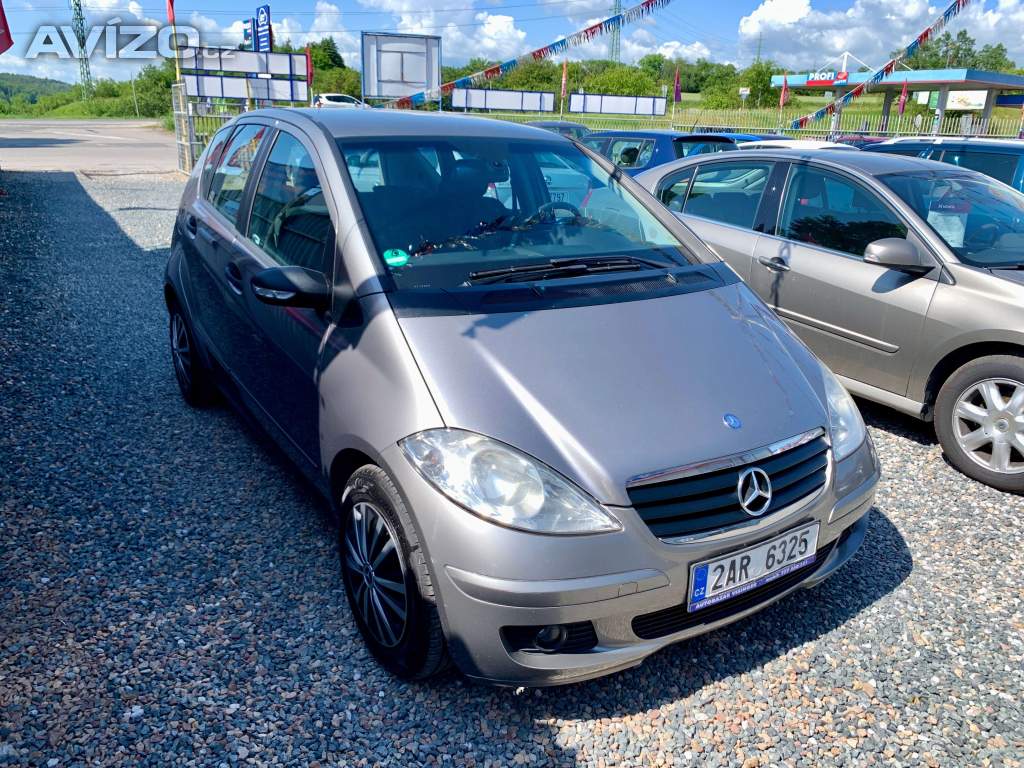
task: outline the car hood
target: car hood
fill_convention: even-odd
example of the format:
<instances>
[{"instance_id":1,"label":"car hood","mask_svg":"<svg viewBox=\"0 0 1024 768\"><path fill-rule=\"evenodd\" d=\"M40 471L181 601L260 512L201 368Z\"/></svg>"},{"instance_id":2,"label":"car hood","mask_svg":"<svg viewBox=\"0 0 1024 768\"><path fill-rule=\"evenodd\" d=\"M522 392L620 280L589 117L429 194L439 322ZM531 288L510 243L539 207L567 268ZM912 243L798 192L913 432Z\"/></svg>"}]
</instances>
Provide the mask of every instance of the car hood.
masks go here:
<instances>
[{"instance_id":1,"label":"car hood","mask_svg":"<svg viewBox=\"0 0 1024 768\"><path fill-rule=\"evenodd\" d=\"M476 315L427 315L400 317L399 321L445 424L490 436L532 455L581 485L600 501L614 505L629 505L624 486L631 477L757 448L827 424L820 367L811 353L743 283L737 283L711 290L668 297L568 308ZM736 415L743 425L734 430L723 421L726 413Z\"/></svg>"}]
</instances>

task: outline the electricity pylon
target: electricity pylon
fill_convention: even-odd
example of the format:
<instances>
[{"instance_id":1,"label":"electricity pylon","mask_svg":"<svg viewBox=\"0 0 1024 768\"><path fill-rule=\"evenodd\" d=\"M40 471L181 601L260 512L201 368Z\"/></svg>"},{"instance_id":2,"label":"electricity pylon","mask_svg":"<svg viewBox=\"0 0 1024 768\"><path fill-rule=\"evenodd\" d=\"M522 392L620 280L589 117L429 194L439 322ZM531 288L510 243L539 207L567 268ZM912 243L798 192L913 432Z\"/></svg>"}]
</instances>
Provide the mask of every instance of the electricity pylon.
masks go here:
<instances>
[{"instance_id":1,"label":"electricity pylon","mask_svg":"<svg viewBox=\"0 0 1024 768\"><path fill-rule=\"evenodd\" d=\"M609 57L614 62L619 63L621 59L620 30L620 26L616 26L611 30ZM615 0L613 8L613 15L616 16L622 13L622 4L621 0Z\"/></svg>"},{"instance_id":2,"label":"electricity pylon","mask_svg":"<svg viewBox=\"0 0 1024 768\"><path fill-rule=\"evenodd\" d=\"M82 0L70 0L72 12L72 28L78 44L78 56L80 75L81 95L83 100L87 99L93 94L93 87L89 59L86 53L86 34Z\"/></svg>"}]
</instances>

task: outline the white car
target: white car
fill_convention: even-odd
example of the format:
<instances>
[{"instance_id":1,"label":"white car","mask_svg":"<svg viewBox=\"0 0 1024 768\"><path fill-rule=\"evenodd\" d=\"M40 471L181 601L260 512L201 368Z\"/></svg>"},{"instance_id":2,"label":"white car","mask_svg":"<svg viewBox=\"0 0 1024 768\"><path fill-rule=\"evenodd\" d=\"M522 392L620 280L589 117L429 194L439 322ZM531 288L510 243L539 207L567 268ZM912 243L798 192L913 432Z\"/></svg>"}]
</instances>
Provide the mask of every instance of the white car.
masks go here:
<instances>
[{"instance_id":1,"label":"white car","mask_svg":"<svg viewBox=\"0 0 1024 768\"><path fill-rule=\"evenodd\" d=\"M365 108L367 105L358 98L346 94L336 93L323 93L316 96L313 102L313 106L319 108Z\"/></svg>"},{"instance_id":2,"label":"white car","mask_svg":"<svg viewBox=\"0 0 1024 768\"><path fill-rule=\"evenodd\" d=\"M760 140L743 142L736 145L741 149L776 149L799 150L857 150L858 148L845 144L822 140L796 139L794 140Z\"/></svg>"}]
</instances>

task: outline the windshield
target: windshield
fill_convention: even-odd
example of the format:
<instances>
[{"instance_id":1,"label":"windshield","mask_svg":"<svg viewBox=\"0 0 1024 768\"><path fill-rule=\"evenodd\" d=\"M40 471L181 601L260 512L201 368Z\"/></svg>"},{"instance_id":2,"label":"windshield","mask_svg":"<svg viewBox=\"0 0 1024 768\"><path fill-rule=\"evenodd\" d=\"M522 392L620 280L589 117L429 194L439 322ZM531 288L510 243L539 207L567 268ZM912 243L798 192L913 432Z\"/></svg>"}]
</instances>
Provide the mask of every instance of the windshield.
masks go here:
<instances>
[{"instance_id":1,"label":"windshield","mask_svg":"<svg viewBox=\"0 0 1024 768\"><path fill-rule=\"evenodd\" d=\"M941 172L884 175L879 178L916 211L949 246L961 261L976 266L993 268L1024 265L1024 195L998 182L979 175L954 175Z\"/></svg>"},{"instance_id":2,"label":"windshield","mask_svg":"<svg viewBox=\"0 0 1024 768\"><path fill-rule=\"evenodd\" d=\"M559 271L519 270L507 280L525 281L563 275L565 260L613 259L613 269L635 269L696 263L669 230L647 208L604 169L575 146L562 141L554 143L483 138L414 138L401 139L341 140L339 145L373 241L399 288L453 288L469 285L481 274L518 268L555 263Z\"/></svg>"}]
</instances>

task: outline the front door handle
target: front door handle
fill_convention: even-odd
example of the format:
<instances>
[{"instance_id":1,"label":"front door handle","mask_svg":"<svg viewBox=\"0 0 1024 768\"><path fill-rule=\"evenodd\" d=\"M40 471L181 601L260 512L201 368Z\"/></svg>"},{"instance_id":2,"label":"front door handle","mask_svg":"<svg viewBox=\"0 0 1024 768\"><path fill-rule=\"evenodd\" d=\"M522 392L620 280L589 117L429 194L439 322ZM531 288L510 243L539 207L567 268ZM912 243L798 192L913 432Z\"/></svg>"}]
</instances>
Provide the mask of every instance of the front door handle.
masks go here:
<instances>
[{"instance_id":1,"label":"front door handle","mask_svg":"<svg viewBox=\"0 0 1024 768\"><path fill-rule=\"evenodd\" d=\"M758 262L770 270L778 272L786 272L790 270L790 267L786 261L786 260L780 257L774 257L760 256L758 258Z\"/></svg>"},{"instance_id":2,"label":"front door handle","mask_svg":"<svg viewBox=\"0 0 1024 768\"><path fill-rule=\"evenodd\" d=\"M191 214L187 214L185 221L185 227L188 233L193 237L197 235L198 224L195 216Z\"/></svg>"},{"instance_id":3,"label":"front door handle","mask_svg":"<svg viewBox=\"0 0 1024 768\"><path fill-rule=\"evenodd\" d=\"M224 270L228 284L232 291L238 295L242 295L242 273L236 262L229 262Z\"/></svg>"}]
</instances>

